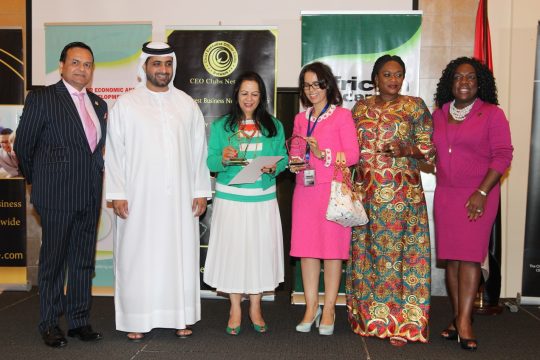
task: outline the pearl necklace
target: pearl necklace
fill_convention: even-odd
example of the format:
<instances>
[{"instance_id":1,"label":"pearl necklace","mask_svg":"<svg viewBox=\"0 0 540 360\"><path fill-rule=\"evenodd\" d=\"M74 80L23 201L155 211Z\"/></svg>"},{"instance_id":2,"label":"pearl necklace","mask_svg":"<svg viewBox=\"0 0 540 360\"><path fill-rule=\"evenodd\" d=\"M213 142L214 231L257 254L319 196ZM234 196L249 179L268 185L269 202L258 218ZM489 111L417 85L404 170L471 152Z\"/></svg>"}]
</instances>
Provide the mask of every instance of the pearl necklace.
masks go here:
<instances>
[{"instance_id":1,"label":"pearl necklace","mask_svg":"<svg viewBox=\"0 0 540 360\"><path fill-rule=\"evenodd\" d=\"M456 108L455 105L455 100L453 100L450 106L450 113L454 119L454 120L459 121L464 121L467 116L470 112L476 100L474 101L469 105L461 109Z\"/></svg>"}]
</instances>

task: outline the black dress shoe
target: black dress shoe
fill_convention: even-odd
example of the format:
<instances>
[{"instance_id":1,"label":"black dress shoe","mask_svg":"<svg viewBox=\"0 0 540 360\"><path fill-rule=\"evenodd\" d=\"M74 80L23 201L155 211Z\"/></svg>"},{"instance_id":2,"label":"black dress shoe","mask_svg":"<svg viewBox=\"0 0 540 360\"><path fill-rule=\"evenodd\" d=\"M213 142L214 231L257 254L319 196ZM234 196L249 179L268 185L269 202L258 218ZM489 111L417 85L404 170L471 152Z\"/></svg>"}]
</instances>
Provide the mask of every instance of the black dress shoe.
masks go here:
<instances>
[{"instance_id":1,"label":"black dress shoe","mask_svg":"<svg viewBox=\"0 0 540 360\"><path fill-rule=\"evenodd\" d=\"M85 325L87 326L82 326L77 328L68 330L68 336L71 337L78 337L80 340L85 341L92 341L101 340L103 337L101 333L93 331L92 327L89 325Z\"/></svg>"},{"instance_id":2,"label":"black dress shoe","mask_svg":"<svg viewBox=\"0 0 540 360\"><path fill-rule=\"evenodd\" d=\"M56 348L63 347L67 345L67 341L61 329L57 326L49 328L46 331L42 332L42 337L46 345Z\"/></svg>"}]
</instances>

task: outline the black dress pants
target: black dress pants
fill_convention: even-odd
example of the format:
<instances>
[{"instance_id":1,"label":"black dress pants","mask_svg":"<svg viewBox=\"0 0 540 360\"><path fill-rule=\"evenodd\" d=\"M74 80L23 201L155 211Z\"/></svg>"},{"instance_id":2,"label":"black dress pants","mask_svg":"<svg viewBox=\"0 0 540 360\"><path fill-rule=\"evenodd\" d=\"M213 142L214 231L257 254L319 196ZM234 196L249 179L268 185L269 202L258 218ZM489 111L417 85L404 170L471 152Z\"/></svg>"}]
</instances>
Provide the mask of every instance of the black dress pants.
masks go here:
<instances>
[{"instance_id":1,"label":"black dress pants","mask_svg":"<svg viewBox=\"0 0 540 360\"><path fill-rule=\"evenodd\" d=\"M42 242L39 258L38 281L40 300L40 321L39 328L41 332L58 324L59 317L64 314L68 323L69 329L80 327L88 324L89 314L91 303L91 282L94 274L96 246L97 226L100 210L99 203L95 200L84 209L77 211L67 211L35 207L41 217L42 231ZM64 295L64 284L68 286Z\"/></svg>"}]
</instances>

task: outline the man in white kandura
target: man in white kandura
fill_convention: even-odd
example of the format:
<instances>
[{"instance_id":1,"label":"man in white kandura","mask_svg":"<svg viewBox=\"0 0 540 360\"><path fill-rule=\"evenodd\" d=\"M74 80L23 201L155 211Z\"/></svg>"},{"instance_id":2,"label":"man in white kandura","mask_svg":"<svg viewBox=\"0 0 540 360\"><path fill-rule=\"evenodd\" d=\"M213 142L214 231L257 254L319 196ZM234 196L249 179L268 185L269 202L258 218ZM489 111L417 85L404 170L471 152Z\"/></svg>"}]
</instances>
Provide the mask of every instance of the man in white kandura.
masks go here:
<instances>
[{"instance_id":1,"label":"man in white kandura","mask_svg":"<svg viewBox=\"0 0 540 360\"><path fill-rule=\"evenodd\" d=\"M151 42L143 45L138 71L141 83L135 89L120 97L110 112L106 146L106 199L112 202L116 218L114 253L116 330L128 332L129 340L139 341L153 328L173 328L179 338L193 334L190 326L201 319L199 264L199 216L205 212L207 198L211 197L210 175L206 164L207 150L204 120L200 109L192 98L172 85L177 64L174 52L167 43Z\"/></svg>"}]
</instances>

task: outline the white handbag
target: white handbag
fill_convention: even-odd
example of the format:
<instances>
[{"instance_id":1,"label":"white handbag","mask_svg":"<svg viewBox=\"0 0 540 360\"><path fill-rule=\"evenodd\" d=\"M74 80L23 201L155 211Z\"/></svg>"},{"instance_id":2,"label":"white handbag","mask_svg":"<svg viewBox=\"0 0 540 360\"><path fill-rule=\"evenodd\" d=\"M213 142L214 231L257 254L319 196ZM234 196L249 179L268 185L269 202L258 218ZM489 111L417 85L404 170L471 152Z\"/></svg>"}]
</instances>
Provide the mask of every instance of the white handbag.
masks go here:
<instances>
[{"instance_id":1,"label":"white handbag","mask_svg":"<svg viewBox=\"0 0 540 360\"><path fill-rule=\"evenodd\" d=\"M354 190L351 179L351 173L348 167L346 167L345 156L343 152L336 153L336 161L334 165L334 176L331 185L331 191L330 198L326 214L326 219L337 223L345 227L351 227L365 225L369 221L359 195ZM341 181L338 176L341 172Z\"/></svg>"}]
</instances>

